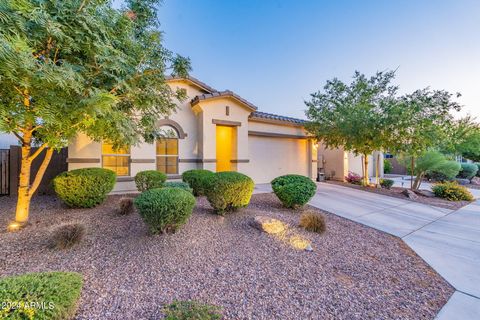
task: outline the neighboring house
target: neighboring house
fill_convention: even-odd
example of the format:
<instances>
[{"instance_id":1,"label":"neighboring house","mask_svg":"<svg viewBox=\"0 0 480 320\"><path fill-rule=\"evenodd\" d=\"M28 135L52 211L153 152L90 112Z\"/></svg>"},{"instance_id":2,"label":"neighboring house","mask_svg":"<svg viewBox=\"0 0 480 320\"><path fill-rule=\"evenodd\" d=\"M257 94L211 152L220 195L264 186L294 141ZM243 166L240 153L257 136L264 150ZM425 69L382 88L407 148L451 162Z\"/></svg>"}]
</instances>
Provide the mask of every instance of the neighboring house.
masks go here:
<instances>
[{"instance_id":1,"label":"neighboring house","mask_svg":"<svg viewBox=\"0 0 480 320\"><path fill-rule=\"evenodd\" d=\"M18 145L19 143L19 142L15 135L11 134L4 133L0 133L0 149L10 149L10 146L13 145Z\"/></svg>"},{"instance_id":2,"label":"neighboring house","mask_svg":"<svg viewBox=\"0 0 480 320\"><path fill-rule=\"evenodd\" d=\"M303 120L260 112L256 106L230 91L218 91L194 78L169 78L168 83L174 90L178 88L185 89L188 97L186 101L178 102L178 111L167 118L157 122L158 128L169 133L166 138L159 139L154 145L145 143L122 150L113 150L108 143L98 143L81 134L68 146L68 164L69 170L88 167L102 167L114 170L118 176L114 191L123 192L136 190L132 178L141 170L156 170L166 173L169 179L179 179L182 172L192 169L207 169L213 171L237 171L248 175L257 183L268 183L275 177L286 174L298 174L316 178L317 174L317 150L315 141L305 132Z\"/></svg>"},{"instance_id":3,"label":"neighboring house","mask_svg":"<svg viewBox=\"0 0 480 320\"><path fill-rule=\"evenodd\" d=\"M352 172L362 176L363 174L363 156L356 156L351 152L345 151L341 148L333 149L326 148L323 144L320 143L318 149L318 163L319 172L324 175L326 179L338 180L343 181L348 174L348 172ZM370 177L375 177L376 173L376 164L379 158L379 177L383 177L383 154L380 152L374 152L373 154L368 156L369 163L368 168Z\"/></svg>"}]
</instances>

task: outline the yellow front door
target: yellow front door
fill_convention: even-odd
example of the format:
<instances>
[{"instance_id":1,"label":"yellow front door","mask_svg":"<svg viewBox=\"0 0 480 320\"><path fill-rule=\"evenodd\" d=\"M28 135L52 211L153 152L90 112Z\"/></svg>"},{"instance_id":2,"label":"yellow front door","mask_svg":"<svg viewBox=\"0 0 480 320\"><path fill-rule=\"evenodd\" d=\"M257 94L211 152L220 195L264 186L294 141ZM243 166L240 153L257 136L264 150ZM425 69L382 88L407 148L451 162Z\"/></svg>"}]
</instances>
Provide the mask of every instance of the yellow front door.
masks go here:
<instances>
[{"instance_id":1,"label":"yellow front door","mask_svg":"<svg viewBox=\"0 0 480 320\"><path fill-rule=\"evenodd\" d=\"M234 157L236 152L236 127L216 125L216 161L217 159L216 168L216 172L227 171L234 171L234 167L231 161Z\"/></svg>"}]
</instances>

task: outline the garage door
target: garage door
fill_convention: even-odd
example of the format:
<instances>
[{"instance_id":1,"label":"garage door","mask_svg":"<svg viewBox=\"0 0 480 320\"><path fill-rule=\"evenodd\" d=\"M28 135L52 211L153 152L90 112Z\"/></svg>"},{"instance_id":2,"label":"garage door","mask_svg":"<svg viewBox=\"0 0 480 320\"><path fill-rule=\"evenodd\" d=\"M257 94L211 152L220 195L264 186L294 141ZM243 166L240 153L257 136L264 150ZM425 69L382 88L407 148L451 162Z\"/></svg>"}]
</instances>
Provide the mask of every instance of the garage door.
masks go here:
<instances>
[{"instance_id":1,"label":"garage door","mask_svg":"<svg viewBox=\"0 0 480 320\"><path fill-rule=\"evenodd\" d=\"M253 178L256 183L266 183L278 176L286 174L299 174L309 176L308 140L304 139L275 138L269 137L249 136L249 155L250 162L247 174Z\"/></svg>"}]
</instances>

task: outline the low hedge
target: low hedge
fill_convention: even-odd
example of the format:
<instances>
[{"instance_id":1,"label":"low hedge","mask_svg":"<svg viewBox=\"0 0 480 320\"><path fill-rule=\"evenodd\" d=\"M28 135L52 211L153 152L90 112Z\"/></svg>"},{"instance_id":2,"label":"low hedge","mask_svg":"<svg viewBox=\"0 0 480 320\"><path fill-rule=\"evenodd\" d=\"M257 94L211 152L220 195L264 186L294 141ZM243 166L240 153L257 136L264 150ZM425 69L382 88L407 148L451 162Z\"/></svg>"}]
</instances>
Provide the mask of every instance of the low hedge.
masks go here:
<instances>
[{"instance_id":1,"label":"low hedge","mask_svg":"<svg viewBox=\"0 0 480 320\"><path fill-rule=\"evenodd\" d=\"M391 189L392 185L393 187L394 181L395 180L387 179L381 179L380 182L380 186L383 188L387 189Z\"/></svg>"},{"instance_id":2,"label":"low hedge","mask_svg":"<svg viewBox=\"0 0 480 320\"><path fill-rule=\"evenodd\" d=\"M171 181L163 184L163 187L178 188L182 189L189 192L193 194L193 190L189 185L189 184L185 182L175 181Z\"/></svg>"},{"instance_id":3,"label":"low hedge","mask_svg":"<svg viewBox=\"0 0 480 320\"><path fill-rule=\"evenodd\" d=\"M144 192L135 199L134 203L145 223L149 226L151 233L174 233L180 227L187 222L192 213L195 203L195 199L193 195L187 191L179 188L170 188L151 189Z\"/></svg>"},{"instance_id":4,"label":"low hedge","mask_svg":"<svg viewBox=\"0 0 480 320\"><path fill-rule=\"evenodd\" d=\"M60 320L69 319L73 319L76 313L83 283L82 276L74 272L43 272L39 273L31 273L18 276L13 276L0 279L0 301L3 305L0 308L0 318L17 319L56 319Z\"/></svg>"},{"instance_id":5,"label":"low hedge","mask_svg":"<svg viewBox=\"0 0 480 320\"><path fill-rule=\"evenodd\" d=\"M309 178L301 175L286 175L275 178L271 183L272 188L275 194L283 204L285 207L292 208L296 208L304 206L310 199L314 196L317 189L317 185Z\"/></svg>"},{"instance_id":6,"label":"low hedge","mask_svg":"<svg viewBox=\"0 0 480 320\"><path fill-rule=\"evenodd\" d=\"M134 178L137 189L141 192L151 189L158 188L162 187L167 178L165 174L161 172L154 170L147 170L145 171L141 171L136 174Z\"/></svg>"},{"instance_id":7,"label":"low hedge","mask_svg":"<svg viewBox=\"0 0 480 320\"><path fill-rule=\"evenodd\" d=\"M214 173L208 170L200 169L195 169L186 171L182 175L182 181L188 183L193 190L193 195L198 196L206 195L206 188L210 179L213 177Z\"/></svg>"},{"instance_id":8,"label":"low hedge","mask_svg":"<svg viewBox=\"0 0 480 320\"><path fill-rule=\"evenodd\" d=\"M455 182L445 182L437 184L432 187L432 191L434 192L435 196L446 199L452 201L461 201L463 200L468 201L472 201L474 200L473 196L470 192L466 187L462 186Z\"/></svg>"},{"instance_id":9,"label":"low hedge","mask_svg":"<svg viewBox=\"0 0 480 320\"><path fill-rule=\"evenodd\" d=\"M56 195L70 207L90 208L102 203L106 198L109 192L113 190L116 180L116 175L114 171L108 169L98 168L83 168L61 173L53 179L53 184Z\"/></svg>"},{"instance_id":10,"label":"low hedge","mask_svg":"<svg viewBox=\"0 0 480 320\"><path fill-rule=\"evenodd\" d=\"M217 213L223 215L224 213L233 211L239 208L245 207L249 204L254 187L254 183L251 178L243 174L236 172L220 172L216 173L210 178L207 186L206 195L210 204Z\"/></svg>"}]
</instances>

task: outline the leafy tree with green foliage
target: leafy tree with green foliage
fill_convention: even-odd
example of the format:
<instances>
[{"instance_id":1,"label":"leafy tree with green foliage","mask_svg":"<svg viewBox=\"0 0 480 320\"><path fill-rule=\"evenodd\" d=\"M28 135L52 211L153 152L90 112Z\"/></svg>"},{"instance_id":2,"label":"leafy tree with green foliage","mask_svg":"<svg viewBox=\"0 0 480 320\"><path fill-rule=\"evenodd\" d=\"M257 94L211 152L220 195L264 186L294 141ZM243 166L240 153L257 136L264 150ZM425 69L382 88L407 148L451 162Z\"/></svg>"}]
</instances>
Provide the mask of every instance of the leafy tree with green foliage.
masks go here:
<instances>
[{"instance_id":1,"label":"leafy tree with green foliage","mask_svg":"<svg viewBox=\"0 0 480 320\"><path fill-rule=\"evenodd\" d=\"M443 141L447 140L452 127L453 119L452 112L461 110L461 106L457 102L453 101L453 94L443 90L432 90L425 88L405 95L399 98L396 104L392 104L388 111L388 121L390 128L390 133L388 145L389 151L395 154L402 155L404 159L409 158L409 168L415 168L415 162L417 158L425 154L427 150L437 149ZM411 188L416 189L412 178ZM460 96L457 92L456 98Z\"/></svg>"},{"instance_id":2,"label":"leafy tree with green foliage","mask_svg":"<svg viewBox=\"0 0 480 320\"><path fill-rule=\"evenodd\" d=\"M455 161L449 160L441 153L437 151L427 151L418 157L416 161L414 166L413 171L416 176L413 185L413 189L417 190L419 189L423 179L428 172L435 172L444 175L447 179L451 179L455 178L461 169L461 165ZM410 157L409 155L404 155L399 157L399 161L406 166L409 171L412 171Z\"/></svg>"},{"instance_id":3,"label":"leafy tree with green foliage","mask_svg":"<svg viewBox=\"0 0 480 320\"><path fill-rule=\"evenodd\" d=\"M174 100L186 98L183 91L172 91L164 80L167 72L185 77L190 68L189 60L174 54L163 47L155 9L158 0L127 0L125 9L115 9L108 0L67 0L63 1L49 0L0 0L0 131L15 134L21 144L21 164L15 224L11 228L24 225L28 221L30 200L38 187L55 149L63 148L79 133L84 133L96 141L108 140L118 147L137 143L142 138L149 142L156 138L155 123L157 119L173 112L176 107ZM31 164L44 151L45 156L38 172L31 183ZM31 151L37 145L37 151Z\"/></svg>"},{"instance_id":4,"label":"leafy tree with green foliage","mask_svg":"<svg viewBox=\"0 0 480 320\"><path fill-rule=\"evenodd\" d=\"M475 161L480 161L480 124L476 122L470 115L461 119L454 121L449 131L448 139L444 140L441 147L442 152L449 153L453 155L460 155L467 159Z\"/></svg>"},{"instance_id":5,"label":"leafy tree with green foliage","mask_svg":"<svg viewBox=\"0 0 480 320\"><path fill-rule=\"evenodd\" d=\"M311 94L311 100L305 102L307 107L306 114L310 121L306 127L308 131L325 144L327 148L336 148L340 147L357 155L362 155L364 163L363 168L363 185L369 185L368 156L375 151L386 150L391 139L389 130L391 126L389 124L388 111L396 102L397 87L390 84L394 76L394 71L378 72L373 76L369 78L357 71L354 75L352 83L346 84L336 78L327 82L322 91Z\"/></svg>"}]
</instances>

